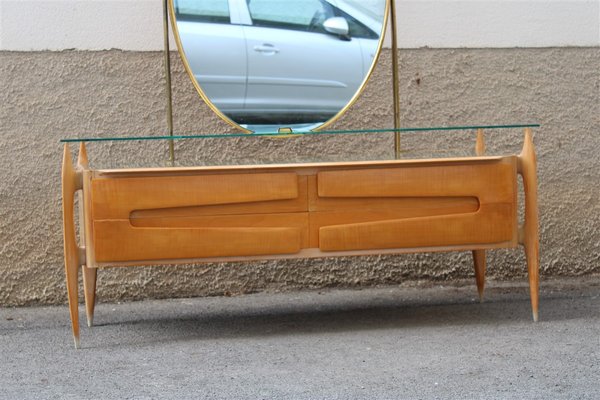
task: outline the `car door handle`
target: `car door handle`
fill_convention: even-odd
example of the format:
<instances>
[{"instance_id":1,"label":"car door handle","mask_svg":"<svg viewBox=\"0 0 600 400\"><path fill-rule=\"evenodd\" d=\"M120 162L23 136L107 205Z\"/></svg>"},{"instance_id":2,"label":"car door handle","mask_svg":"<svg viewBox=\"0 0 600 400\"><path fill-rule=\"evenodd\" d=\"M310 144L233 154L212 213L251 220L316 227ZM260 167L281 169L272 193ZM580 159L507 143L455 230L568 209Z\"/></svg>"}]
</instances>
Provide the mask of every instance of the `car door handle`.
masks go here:
<instances>
[{"instance_id":1,"label":"car door handle","mask_svg":"<svg viewBox=\"0 0 600 400\"><path fill-rule=\"evenodd\" d=\"M267 54L275 54L279 53L280 50L273 45L271 44L265 44L261 45L257 45L253 47L254 51Z\"/></svg>"}]
</instances>

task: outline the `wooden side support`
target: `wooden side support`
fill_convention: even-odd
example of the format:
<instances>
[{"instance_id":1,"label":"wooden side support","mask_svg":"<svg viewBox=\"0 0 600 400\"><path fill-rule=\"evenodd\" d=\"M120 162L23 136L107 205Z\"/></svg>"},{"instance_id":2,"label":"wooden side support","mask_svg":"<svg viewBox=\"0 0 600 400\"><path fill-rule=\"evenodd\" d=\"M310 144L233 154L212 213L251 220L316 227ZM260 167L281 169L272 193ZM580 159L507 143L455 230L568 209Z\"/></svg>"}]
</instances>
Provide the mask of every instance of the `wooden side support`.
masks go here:
<instances>
[{"instance_id":1,"label":"wooden side support","mask_svg":"<svg viewBox=\"0 0 600 400\"><path fill-rule=\"evenodd\" d=\"M475 151L477 156L484 156L485 154L486 147L485 146L485 141L483 129L477 129L477 134Z\"/></svg>"},{"instance_id":2,"label":"wooden side support","mask_svg":"<svg viewBox=\"0 0 600 400\"><path fill-rule=\"evenodd\" d=\"M86 309L87 324L90 328L93 324L96 295L97 268L89 266L93 259L93 254L87 250L86 242L85 238L91 235L85 215L89 206L87 196L84 196L84 191L79 191L78 196L79 196L80 234L81 240L80 247L86 249L85 256L85 262L82 266L85 304ZM82 175L82 189L85 185L84 171L88 170L89 166L85 144L81 141L77 164L77 169Z\"/></svg>"},{"instance_id":3,"label":"wooden side support","mask_svg":"<svg viewBox=\"0 0 600 400\"><path fill-rule=\"evenodd\" d=\"M476 281L477 288L480 300L480 302L483 302L484 291L485 287L486 258L486 250L473 250L472 253L474 262L474 266ZM480 157L485 155L485 141L483 129L477 129L477 133L475 151L476 155Z\"/></svg>"},{"instance_id":4,"label":"wooden side support","mask_svg":"<svg viewBox=\"0 0 600 400\"><path fill-rule=\"evenodd\" d=\"M525 195L525 210L524 225L521 230L520 235L520 243L524 245L528 269L531 302L532 308L533 320L538 322L539 288L539 222L538 215L536 158L531 129L526 127L523 148L521 153L518 157L518 171L522 175Z\"/></svg>"},{"instance_id":5,"label":"wooden side support","mask_svg":"<svg viewBox=\"0 0 600 400\"><path fill-rule=\"evenodd\" d=\"M70 151L67 143L64 147L62 170L63 226L64 252L64 256L69 308L75 347L78 348L80 343L79 334L78 299L78 272L81 264L79 248L77 242L75 225L74 220L74 197L76 192L80 187L80 181L77 173L73 166Z\"/></svg>"},{"instance_id":6,"label":"wooden side support","mask_svg":"<svg viewBox=\"0 0 600 400\"><path fill-rule=\"evenodd\" d=\"M80 347L79 324L79 318L78 307L79 303L78 294L78 276L80 267L82 268L84 285L84 291L86 307L86 313L89 327L92 323L95 303L96 277L96 268L89 268L86 264L86 254L84 246L86 234L83 222L85 218L84 196L80 191L83 187L83 173L88 167L87 153L83 142L80 146L77 167L73 166L71 153L67 143L64 147L62 170L63 224L64 254L67 290L73 337L76 349ZM75 225L74 202L75 196L78 191L79 209L81 243L78 244Z\"/></svg>"}]
</instances>

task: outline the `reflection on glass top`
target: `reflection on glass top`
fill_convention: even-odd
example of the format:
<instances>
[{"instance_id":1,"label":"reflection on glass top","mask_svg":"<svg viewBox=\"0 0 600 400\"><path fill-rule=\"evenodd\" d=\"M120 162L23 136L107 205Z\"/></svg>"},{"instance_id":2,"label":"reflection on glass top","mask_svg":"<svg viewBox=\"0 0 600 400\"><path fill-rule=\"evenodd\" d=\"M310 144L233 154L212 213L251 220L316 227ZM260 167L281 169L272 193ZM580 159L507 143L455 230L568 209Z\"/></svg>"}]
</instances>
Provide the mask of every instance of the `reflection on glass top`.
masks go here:
<instances>
[{"instance_id":1,"label":"reflection on glass top","mask_svg":"<svg viewBox=\"0 0 600 400\"><path fill-rule=\"evenodd\" d=\"M159 136L131 136L72 138L63 139L59 142L65 143L76 142L129 141L177 140L186 139L217 139L238 138L279 137L288 138L308 136L335 135L370 134L374 134L393 133L398 132L402 133L440 131L460 131L482 129L488 130L501 129L528 128L537 128L541 126L540 124L508 124L506 125L483 125L461 126L418 127L393 129L378 129L344 130L317 131L284 133L280 132L240 133L207 134L187 135Z\"/></svg>"}]
</instances>

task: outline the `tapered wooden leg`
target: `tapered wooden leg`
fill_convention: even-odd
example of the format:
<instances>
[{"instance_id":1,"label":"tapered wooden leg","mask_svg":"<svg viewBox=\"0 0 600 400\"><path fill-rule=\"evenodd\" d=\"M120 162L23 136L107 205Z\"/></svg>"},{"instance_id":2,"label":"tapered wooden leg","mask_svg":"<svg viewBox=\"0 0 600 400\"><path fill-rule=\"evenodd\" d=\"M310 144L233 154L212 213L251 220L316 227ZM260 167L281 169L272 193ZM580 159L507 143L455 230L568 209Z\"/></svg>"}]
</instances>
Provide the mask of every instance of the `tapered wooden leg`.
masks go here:
<instances>
[{"instance_id":1,"label":"tapered wooden leg","mask_svg":"<svg viewBox=\"0 0 600 400\"><path fill-rule=\"evenodd\" d=\"M472 253L473 257L477 288L480 300L480 302L483 302L483 298L485 285L486 259L486 255L485 250L473 250Z\"/></svg>"},{"instance_id":2,"label":"tapered wooden leg","mask_svg":"<svg viewBox=\"0 0 600 400\"><path fill-rule=\"evenodd\" d=\"M537 194L536 157L532 137L531 129L525 129L525 137L523 149L519 157L519 170L523 177L524 190L525 194L525 218L522 237L521 241L525 248L529 279L530 292L532 311L534 321L538 321L539 291L539 224Z\"/></svg>"},{"instance_id":3,"label":"tapered wooden leg","mask_svg":"<svg viewBox=\"0 0 600 400\"><path fill-rule=\"evenodd\" d=\"M92 327L93 323L96 298L96 290L97 268L88 268L85 264L82 268L83 274L83 278L85 301L86 309L87 323L88 327Z\"/></svg>"},{"instance_id":4,"label":"tapered wooden leg","mask_svg":"<svg viewBox=\"0 0 600 400\"><path fill-rule=\"evenodd\" d=\"M74 196L77 189L76 174L72 164L71 155L67 144L65 144L63 158L62 175L63 221L64 258L65 264L66 280L69 308L75 347L79 349L79 332L78 309L78 273L80 265L79 258L79 250L75 233L74 216Z\"/></svg>"},{"instance_id":5,"label":"tapered wooden leg","mask_svg":"<svg viewBox=\"0 0 600 400\"><path fill-rule=\"evenodd\" d=\"M75 348L79 350L80 344L79 328L78 299L78 271L79 269L76 263L69 262L69 263L65 265L68 297L70 316L72 325L72 331Z\"/></svg>"},{"instance_id":6,"label":"tapered wooden leg","mask_svg":"<svg viewBox=\"0 0 600 400\"><path fill-rule=\"evenodd\" d=\"M525 245L525 251L528 269L529 283L533 320L537 323L539 316L538 308L539 310L539 256L538 243L530 245Z\"/></svg>"}]
</instances>

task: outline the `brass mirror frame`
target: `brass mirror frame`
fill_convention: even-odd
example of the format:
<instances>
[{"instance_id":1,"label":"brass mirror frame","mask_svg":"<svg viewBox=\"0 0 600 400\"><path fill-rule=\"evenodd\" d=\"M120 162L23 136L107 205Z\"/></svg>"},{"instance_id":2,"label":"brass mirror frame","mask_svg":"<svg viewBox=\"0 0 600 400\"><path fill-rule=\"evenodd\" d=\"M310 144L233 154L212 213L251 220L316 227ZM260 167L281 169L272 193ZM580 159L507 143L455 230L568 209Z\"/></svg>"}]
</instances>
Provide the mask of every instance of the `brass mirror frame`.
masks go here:
<instances>
[{"instance_id":1,"label":"brass mirror frame","mask_svg":"<svg viewBox=\"0 0 600 400\"><path fill-rule=\"evenodd\" d=\"M183 48L175 16L175 11L174 0L164 0L171 22L172 31L177 45L178 53L186 71L194 87L201 98L218 117L233 127L249 134L254 133L251 130L244 128L227 116L215 106L203 90L197 81L189 64ZM386 32L390 10L394 10L393 0L385 0L385 7L383 21L376 53L372 63L359 88L343 108L336 113L336 115L310 131L318 131L332 124L336 121L358 100L371 76L379 60ZM167 73L169 102L170 102L170 62L167 58L166 63L168 69ZM168 35L168 23L165 24L165 35ZM395 42L395 32L392 32L392 42ZM168 38L165 45L166 52L168 52ZM392 16L392 25L395 25L395 16ZM172 122L168 127L172 132ZM165 23L167 18L165 15Z\"/></svg>"}]
</instances>

